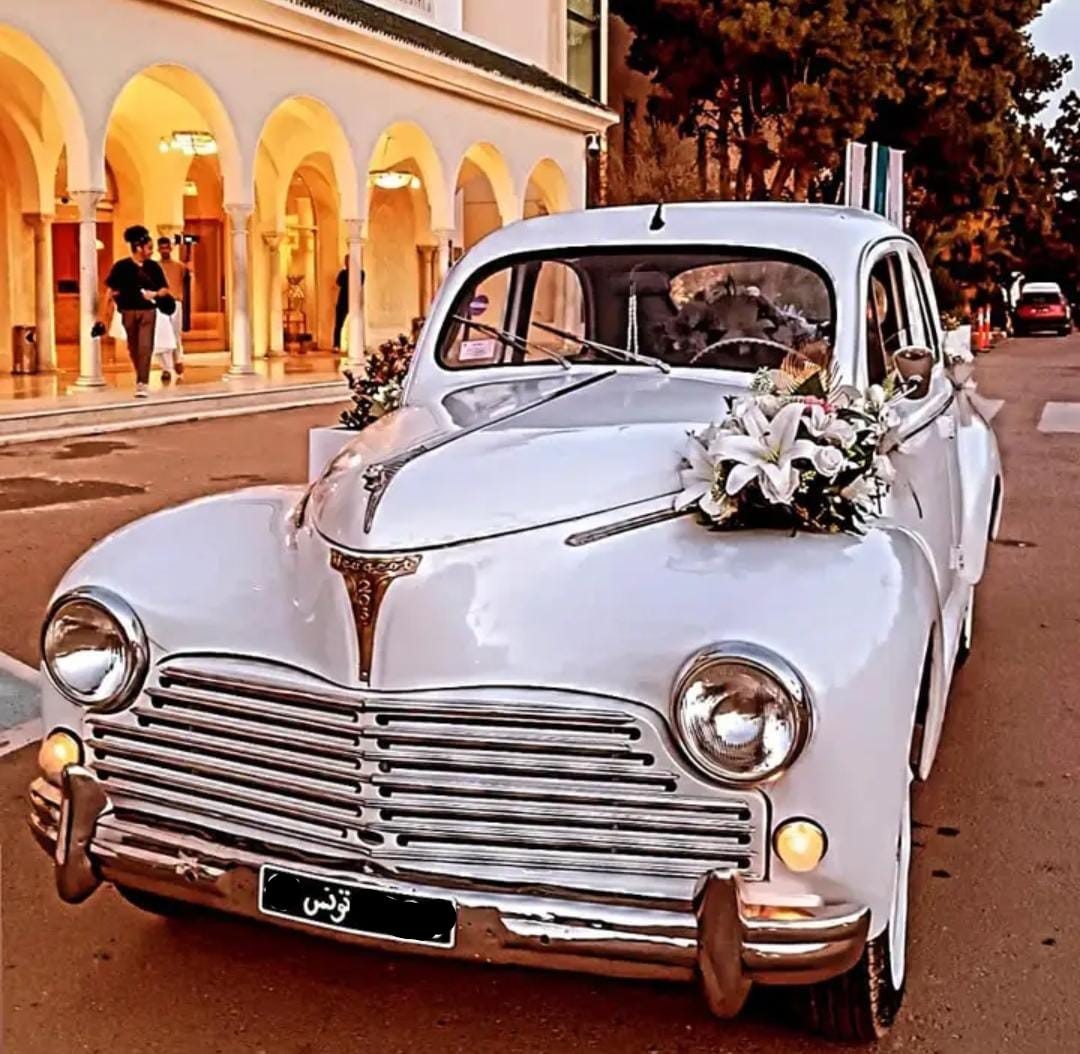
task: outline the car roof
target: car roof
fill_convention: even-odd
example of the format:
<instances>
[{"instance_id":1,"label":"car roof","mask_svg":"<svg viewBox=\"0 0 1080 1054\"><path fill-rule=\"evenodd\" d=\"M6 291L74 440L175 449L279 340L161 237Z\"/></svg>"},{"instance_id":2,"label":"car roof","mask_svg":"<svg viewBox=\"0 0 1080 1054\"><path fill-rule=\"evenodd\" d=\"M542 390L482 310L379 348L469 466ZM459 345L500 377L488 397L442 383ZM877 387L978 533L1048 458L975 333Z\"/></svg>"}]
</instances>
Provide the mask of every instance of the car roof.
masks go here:
<instances>
[{"instance_id":1,"label":"car roof","mask_svg":"<svg viewBox=\"0 0 1080 1054\"><path fill-rule=\"evenodd\" d=\"M785 203L751 203L711 202L660 205L661 228L653 229L658 212L657 204L603 208L557 214L518 222L499 229L481 241L468 255L471 267L526 250L553 250L584 245L591 246L679 246L724 245L758 247L809 257L837 277L852 269L865 247L886 237L905 237L898 228L880 216L865 210L837 206Z\"/></svg>"},{"instance_id":2,"label":"car roof","mask_svg":"<svg viewBox=\"0 0 1080 1054\"><path fill-rule=\"evenodd\" d=\"M1029 282L1022 286L1021 293L1061 293L1061 286L1055 282Z\"/></svg>"}]
</instances>

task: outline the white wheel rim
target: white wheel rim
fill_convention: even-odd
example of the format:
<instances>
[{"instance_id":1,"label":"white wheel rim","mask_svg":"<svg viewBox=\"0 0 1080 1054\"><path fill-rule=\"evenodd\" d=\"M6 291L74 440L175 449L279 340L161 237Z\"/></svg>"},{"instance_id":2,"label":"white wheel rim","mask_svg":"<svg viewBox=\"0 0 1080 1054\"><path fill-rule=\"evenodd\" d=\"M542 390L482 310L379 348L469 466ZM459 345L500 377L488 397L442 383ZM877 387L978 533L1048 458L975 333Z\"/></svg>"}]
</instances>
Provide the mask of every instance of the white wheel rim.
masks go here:
<instances>
[{"instance_id":1,"label":"white wheel rim","mask_svg":"<svg viewBox=\"0 0 1080 1054\"><path fill-rule=\"evenodd\" d=\"M906 969L906 958L909 880L911 847L910 783L905 792L897 850L897 869L889 923L890 972L893 988L897 990L903 985Z\"/></svg>"}]
</instances>

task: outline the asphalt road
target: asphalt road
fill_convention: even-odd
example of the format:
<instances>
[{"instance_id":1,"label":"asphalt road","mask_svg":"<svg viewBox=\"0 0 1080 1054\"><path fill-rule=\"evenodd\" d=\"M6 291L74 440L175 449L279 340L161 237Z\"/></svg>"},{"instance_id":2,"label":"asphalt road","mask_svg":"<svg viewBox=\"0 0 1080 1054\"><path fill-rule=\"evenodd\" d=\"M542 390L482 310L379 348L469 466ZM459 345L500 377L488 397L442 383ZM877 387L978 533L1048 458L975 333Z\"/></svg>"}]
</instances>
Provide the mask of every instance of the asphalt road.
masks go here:
<instances>
[{"instance_id":1,"label":"asphalt road","mask_svg":"<svg viewBox=\"0 0 1080 1054\"><path fill-rule=\"evenodd\" d=\"M1080 942L1070 897L1080 884L1074 824L1080 810L1080 434L1045 435L1035 429L1047 400L1080 402L1079 338L1012 341L979 361L980 393L1006 400L996 419L1006 463L1007 497L1003 529L979 595L975 653L955 681L944 739L932 780L917 790L911 960L905 1009L881 1051L1060 1053L1080 1049L1080 1001L1075 994ZM2 864L4 1049L11 1054L167 1052L298 1054L354 1052L594 1050L604 1052L802 1052L834 1049L783 1024L777 999L765 994L734 1024L712 1021L693 989L360 954L320 941L225 919L167 922L139 913L105 888L80 908L63 906L53 894L49 864L23 829L23 790L34 769L32 749L0 759ZM0 649L33 663L38 620L50 590L66 564L96 538L139 514L197 494L261 480L299 480L304 472L303 433L329 416L322 408L0 451ZM17 509L2 508L13 478L19 482ZM41 478L93 485L59 491Z\"/></svg>"}]
</instances>

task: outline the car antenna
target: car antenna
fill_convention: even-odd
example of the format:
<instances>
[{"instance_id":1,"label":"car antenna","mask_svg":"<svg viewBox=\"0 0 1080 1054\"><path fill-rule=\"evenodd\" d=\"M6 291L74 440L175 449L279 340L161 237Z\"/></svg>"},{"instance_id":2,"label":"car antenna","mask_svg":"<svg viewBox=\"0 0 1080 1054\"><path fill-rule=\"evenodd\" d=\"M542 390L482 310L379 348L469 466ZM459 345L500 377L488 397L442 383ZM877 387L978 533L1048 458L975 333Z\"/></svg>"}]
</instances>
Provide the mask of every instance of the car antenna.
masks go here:
<instances>
[{"instance_id":1,"label":"car antenna","mask_svg":"<svg viewBox=\"0 0 1080 1054\"><path fill-rule=\"evenodd\" d=\"M664 201L659 201L657 205L649 226L650 231L657 231L661 230L665 227L666 223L663 213L664 205Z\"/></svg>"}]
</instances>

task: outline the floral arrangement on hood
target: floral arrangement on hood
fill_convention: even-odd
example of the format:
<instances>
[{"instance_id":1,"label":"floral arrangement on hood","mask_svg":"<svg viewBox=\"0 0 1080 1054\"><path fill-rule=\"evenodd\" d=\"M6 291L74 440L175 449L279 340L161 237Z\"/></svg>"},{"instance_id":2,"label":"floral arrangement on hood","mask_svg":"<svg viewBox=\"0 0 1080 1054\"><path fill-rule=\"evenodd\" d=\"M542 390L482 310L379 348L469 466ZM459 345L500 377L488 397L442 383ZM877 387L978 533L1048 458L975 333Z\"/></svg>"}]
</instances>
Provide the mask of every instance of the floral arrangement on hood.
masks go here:
<instances>
[{"instance_id":1,"label":"floral arrangement on hood","mask_svg":"<svg viewBox=\"0 0 1080 1054\"><path fill-rule=\"evenodd\" d=\"M416 345L404 334L396 339L383 343L377 352L367 358L364 375L358 376L346 369L344 374L351 392L352 406L341 413L340 422L343 427L353 430L361 430L388 413L398 409L402 403L405 379Z\"/></svg>"},{"instance_id":2,"label":"floral arrangement on hood","mask_svg":"<svg viewBox=\"0 0 1080 1054\"><path fill-rule=\"evenodd\" d=\"M679 509L696 508L709 525L717 527L789 527L827 533L863 534L880 511L896 474L887 451L895 446L896 411L892 403L904 394L894 378L863 393L851 386L839 386L826 370L791 355L780 370L759 369L747 395L729 398L726 416L698 433L691 433L682 473L683 489L676 502Z\"/></svg>"}]
</instances>

